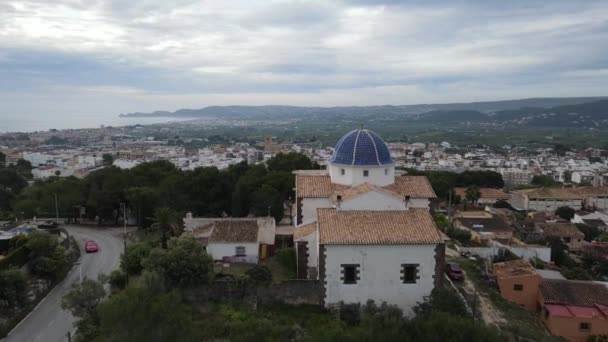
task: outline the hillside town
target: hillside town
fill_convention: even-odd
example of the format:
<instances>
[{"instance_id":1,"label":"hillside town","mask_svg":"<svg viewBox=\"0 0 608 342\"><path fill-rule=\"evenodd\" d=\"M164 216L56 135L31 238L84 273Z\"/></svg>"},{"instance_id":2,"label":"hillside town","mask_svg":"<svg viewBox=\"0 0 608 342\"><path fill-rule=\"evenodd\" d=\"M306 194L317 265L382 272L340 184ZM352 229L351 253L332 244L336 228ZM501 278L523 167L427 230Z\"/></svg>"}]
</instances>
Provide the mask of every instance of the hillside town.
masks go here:
<instances>
[{"instance_id":1,"label":"hillside town","mask_svg":"<svg viewBox=\"0 0 608 342\"><path fill-rule=\"evenodd\" d=\"M419 304L442 288L454 292L472 317L491 325L503 327L508 320L524 320L531 331L511 333L526 338L551 334L572 341L587 341L590 336L608 335L608 272L603 266L608 250L608 188L604 183L607 167L606 151L594 149L571 151L561 147L532 150L504 147L500 153L484 147L455 147L446 142L439 144L386 143L375 132L361 128L346 133L332 148L317 143L277 144L270 135L257 144L216 145L204 148L185 148L149 138L83 147L2 148L6 165L31 165L31 186L42 187L58 181L83 180L104 172L134 172L159 162L180 173L210 168L227 172L241 165L270 167L285 158L307 158L312 169L290 169L294 193L269 202L252 203L251 211L232 217L219 207L218 215L211 215L204 206L196 210L188 201L183 204L190 210L166 232L174 236L181 226L181 236L192 237L222 272L233 273L272 263L290 250L294 250L293 271L270 292L275 301L337 308L347 304L385 303L399 308L407 318L414 316ZM35 209L3 223L0 240L7 241L40 230L52 231L70 220L101 224L114 220L130 227L144 227L149 221L139 213L146 208L143 199L127 193L128 204L105 212L98 208L94 217L90 215L91 198L66 217L66 209L50 206L46 218L37 218ZM270 267L273 278L281 278L283 271ZM68 238L67 231L57 231L62 240ZM64 189L52 195L62 200ZM219 296L234 296L217 289ZM3 257L13 263L10 253Z\"/></svg>"}]
</instances>

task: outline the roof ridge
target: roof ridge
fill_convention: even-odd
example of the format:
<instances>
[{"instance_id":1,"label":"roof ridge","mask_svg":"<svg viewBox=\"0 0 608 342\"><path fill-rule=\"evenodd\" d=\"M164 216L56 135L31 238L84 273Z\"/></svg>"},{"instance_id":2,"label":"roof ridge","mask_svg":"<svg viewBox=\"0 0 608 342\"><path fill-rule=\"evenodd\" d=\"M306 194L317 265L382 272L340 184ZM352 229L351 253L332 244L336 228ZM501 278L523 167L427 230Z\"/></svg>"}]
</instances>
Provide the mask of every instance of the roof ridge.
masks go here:
<instances>
[{"instance_id":1,"label":"roof ridge","mask_svg":"<svg viewBox=\"0 0 608 342\"><path fill-rule=\"evenodd\" d=\"M353 156L351 165L354 165L355 163L356 153L357 149L357 145L361 131L361 129L359 129L357 133L353 147Z\"/></svg>"},{"instance_id":2,"label":"roof ridge","mask_svg":"<svg viewBox=\"0 0 608 342\"><path fill-rule=\"evenodd\" d=\"M365 132L368 136L372 142L372 144L373 144L376 156L376 159L378 163L378 165L382 165L379 159L379 154L376 143L374 139L371 135L368 130L364 130Z\"/></svg>"}]
</instances>

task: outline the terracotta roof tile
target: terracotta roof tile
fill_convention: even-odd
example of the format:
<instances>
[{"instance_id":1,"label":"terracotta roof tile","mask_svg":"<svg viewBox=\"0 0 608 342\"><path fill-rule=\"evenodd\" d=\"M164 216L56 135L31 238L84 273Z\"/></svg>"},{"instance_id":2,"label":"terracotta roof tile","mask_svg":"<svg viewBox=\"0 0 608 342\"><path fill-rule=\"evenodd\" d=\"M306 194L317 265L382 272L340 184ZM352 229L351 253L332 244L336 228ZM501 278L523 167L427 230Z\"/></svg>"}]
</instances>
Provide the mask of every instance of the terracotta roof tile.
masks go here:
<instances>
[{"instance_id":1,"label":"terracotta roof tile","mask_svg":"<svg viewBox=\"0 0 608 342\"><path fill-rule=\"evenodd\" d=\"M544 231L545 235L551 236L580 237L584 237L584 233L581 232L574 224L568 223L536 223L536 225Z\"/></svg>"},{"instance_id":2,"label":"terracotta roof tile","mask_svg":"<svg viewBox=\"0 0 608 342\"><path fill-rule=\"evenodd\" d=\"M341 211L331 208L317 208L319 227L319 244L360 245L388 245L411 244L437 244L443 241L428 209L420 208L412 208L408 210L384 211L371 211L367 210L355 211Z\"/></svg>"},{"instance_id":3,"label":"terracotta roof tile","mask_svg":"<svg viewBox=\"0 0 608 342\"><path fill-rule=\"evenodd\" d=\"M584 197L579 194L572 191L572 189L564 188L536 188L534 189L516 190L512 193L517 193L525 195L529 198L536 198L561 199L581 199Z\"/></svg>"},{"instance_id":4,"label":"terracotta roof tile","mask_svg":"<svg viewBox=\"0 0 608 342\"><path fill-rule=\"evenodd\" d=\"M398 193L404 196L410 196L413 198L436 198L436 195L433 190L431 185L426 176L414 176L405 175L401 176L395 176L395 183L384 187L385 189L393 191Z\"/></svg>"},{"instance_id":5,"label":"terracotta roof tile","mask_svg":"<svg viewBox=\"0 0 608 342\"><path fill-rule=\"evenodd\" d=\"M231 220L215 221L213 224L213 230L209 238L209 243L216 242L258 242L258 227L256 219L252 220Z\"/></svg>"},{"instance_id":6,"label":"terracotta roof tile","mask_svg":"<svg viewBox=\"0 0 608 342\"><path fill-rule=\"evenodd\" d=\"M502 262L493 264L494 272L498 278L499 277L504 278L525 275L533 275L537 273L533 266L526 260L520 259L510 261Z\"/></svg>"},{"instance_id":7,"label":"terracotta roof tile","mask_svg":"<svg viewBox=\"0 0 608 342\"><path fill-rule=\"evenodd\" d=\"M317 227L317 223L316 221L314 222L296 227L293 237L294 240L297 240L306 236L315 231L316 231Z\"/></svg>"},{"instance_id":8,"label":"terracotta roof tile","mask_svg":"<svg viewBox=\"0 0 608 342\"><path fill-rule=\"evenodd\" d=\"M305 198L329 198L335 192L341 192L358 187L357 192L365 187L374 187L372 184L364 185L363 184L353 187L337 184L332 184L330 177L327 173L322 173L317 170L312 170L318 172L314 173L306 173L302 174L298 171L294 171L296 178L296 192L298 197ZM406 176L395 176L395 183L384 187L376 187L404 196L409 196L413 198L437 198L428 180L425 176Z\"/></svg>"},{"instance_id":9,"label":"terracotta roof tile","mask_svg":"<svg viewBox=\"0 0 608 342\"><path fill-rule=\"evenodd\" d=\"M491 188L479 188L480 192L480 199L485 199L492 198L501 199L505 200L510 199L510 196L506 193L497 189ZM454 189L455 194L459 196L463 199L467 198L466 197L466 188L458 187Z\"/></svg>"},{"instance_id":10,"label":"terracotta roof tile","mask_svg":"<svg viewBox=\"0 0 608 342\"><path fill-rule=\"evenodd\" d=\"M332 201L336 201L338 195L342 196L343 201L344 200L372 191L376 191L387 194L393 196L401 198L401 195L399 194L379 186L367 183L363 183L352 187L341 190L338 190L333 193L331 197Z\"/></svg>"},{"instance_id":11,"label":"terracotta roof tile","mask_svg":"<svg viewBox=\"0 0 608 342\"><path fill-rule=\"evenodd\" d=\"M297 196L304 198L329 198L336 189L345 189L349 187L333 184L332 185L329 175L300 175L296 174L296 190Z\"/></svg>"},{"instance_id":12,"label":"terracotta roof tile","mask_svg":"<svg viewBox=\"0 0 608 342\"><path fill-rule=\"evenodd\" d=\"M608 290L605 285L588 281L561 280L553 279L543 279L540 285L540 289L544 303L583 306L593 306L597 304L608 305Z\"/></svg>"}]
</instances>

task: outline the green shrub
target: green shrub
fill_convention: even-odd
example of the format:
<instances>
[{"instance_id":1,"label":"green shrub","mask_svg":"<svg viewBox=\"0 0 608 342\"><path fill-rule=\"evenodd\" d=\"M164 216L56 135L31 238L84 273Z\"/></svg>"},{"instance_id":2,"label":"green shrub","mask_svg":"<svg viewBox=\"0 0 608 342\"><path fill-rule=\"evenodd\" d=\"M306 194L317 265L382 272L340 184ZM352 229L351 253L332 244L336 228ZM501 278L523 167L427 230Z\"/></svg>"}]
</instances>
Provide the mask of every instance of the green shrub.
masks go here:
<instances>
[{"instance_id":1,"label":"green shrub","mask_svg":"<svg viewBox=\"0 0 608 342\"><path fill-rule=\"evenodd\" d=\"M295 276L297 269L297 264L296 252L294 248L286 248L280 250L276 252L274 257L279 264L283 267L291 272Z\"/></svg>"},{"instance_id":2,"label":"green shrub","mask_svg":"<svg viewBox=\"0 0 608 342\"><path fill-rule=\"evenodd\" d=\"M140 274L143 268L142 261L149 255L152 248L150 244L146 242L138 242L127 246L126 254L121 255L121 266L122 270L126 272L130 275L136 275Z\"/></svg>"},{"instance_id":3,"label":"green shrub","mask_svg":"<svg viewBox=\"0 0 608 342\"><path fill-rule=\"evenodd\" d=\"M269 285L272 281L272 274L270 270L267 266L263 265L257 265L252 268L246 271L246 274L252 282L256 285Z\"/></svg>"},{"instance_id":4,"label":"green shrub","mask_svg":"<svg viewBox=\"0 0 608 342\"><path fill-rule=\"evenodd\" d=\"M121 269L118 269L111 272L109 278L109 283L111 286L112 290L115 290L124 289L127 283L127 276L125 272Z\"/></svg>"}]
</instances>

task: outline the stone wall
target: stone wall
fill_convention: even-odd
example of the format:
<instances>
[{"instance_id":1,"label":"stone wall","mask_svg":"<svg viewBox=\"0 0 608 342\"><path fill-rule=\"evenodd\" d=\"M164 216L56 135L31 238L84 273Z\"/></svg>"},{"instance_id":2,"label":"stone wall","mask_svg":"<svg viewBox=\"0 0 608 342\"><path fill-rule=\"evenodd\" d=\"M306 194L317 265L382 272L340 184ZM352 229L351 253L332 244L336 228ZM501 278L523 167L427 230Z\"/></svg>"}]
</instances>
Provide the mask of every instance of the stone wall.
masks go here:
<instances>
[{"instance_id":1,"label":"stone wall","mask_svg":"<svg viewBox=\"0 0 608 342\"><path fill-rule=\"evenodd\" d=\"M254 286L246 284L242 281L230 279L224 279L220 280L216 280L207 285L196 288L190 289L184 291L184 299L189 302L193 303L210 301L217 302L255 302L262 304L282 303L296 305L303 304L318 305L322 305L323 297L323 289L321 283L315 280L289 280L281 282L273 283L267 286L262 286L256 289Z\"/></svg>"},{"instance_id":2,"label":"stone wall","mask_svg":"<svg viewBox=\"0 0 608 342\"><path fill-rule=\"evenodd\" d=\"M262 303L283 302L281 303L296 305L302 304L321 305L323 304L323 288L320 282L316 280L301 280L289 280L277 283L274 283L267 287L260 287L257 291L258 300Z\"/></svg>"}]
</instances>

